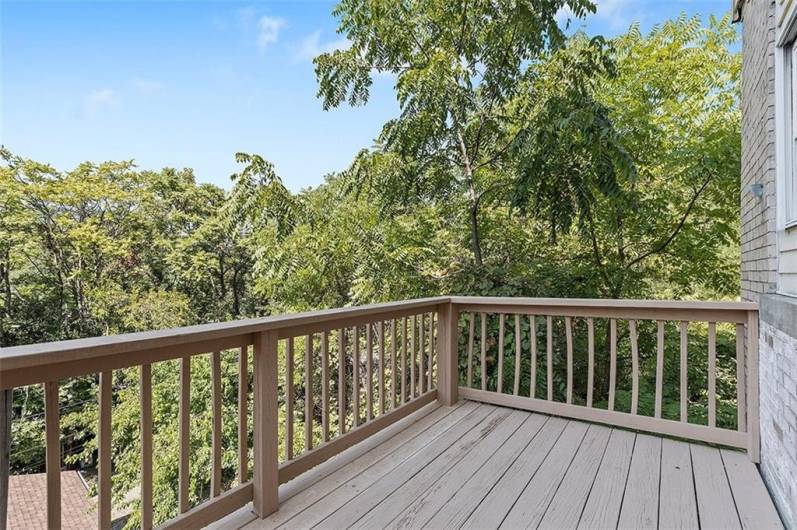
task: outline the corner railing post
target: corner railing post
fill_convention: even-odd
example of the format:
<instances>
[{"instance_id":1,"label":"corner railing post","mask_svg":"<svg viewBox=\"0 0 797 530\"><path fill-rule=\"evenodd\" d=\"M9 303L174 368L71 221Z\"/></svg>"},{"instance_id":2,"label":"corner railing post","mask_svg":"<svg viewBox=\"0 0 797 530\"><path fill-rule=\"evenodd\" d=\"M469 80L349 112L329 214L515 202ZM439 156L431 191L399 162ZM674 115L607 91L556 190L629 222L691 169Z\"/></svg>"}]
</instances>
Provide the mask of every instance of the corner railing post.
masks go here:
<instances>
[{"instance_id":1,"label":"corner railing post","mask_svg":"<svg viewBox=\"0 0 797 530\"><path fill-rule=\"evenodd\" d=\"M756 463L760 462L760 439L759 416L759 353L758 349L759 339L759 320L757 311L749 311L747 322L746 374L747 394L747 420L748 442L748 453L750 460Z\"/></svg>"},{"instance_id":2,"label":"corner railing post","mask_svg":"<svg viewBox=\"0 0 797 530\"><path fill-rule=\"evenodd\" d=\"M278 510L278 419L277 386L278 338L276 330L255 333L253 342L254 372L254 446L253 507L258 517L263 518Z\"/></svg>"},{"instance_id":3,"label":"corner railing post","mask_svg":"<svg viewBox=\"0 0 797 530\"><path fill-rule=\"evenodd\" d=\"M455 304L448 302L437 306L439 324L437 352L438 376L438 401L445 406L452 406L458 401L458 309Z\"/></svg>"}]
</instances>

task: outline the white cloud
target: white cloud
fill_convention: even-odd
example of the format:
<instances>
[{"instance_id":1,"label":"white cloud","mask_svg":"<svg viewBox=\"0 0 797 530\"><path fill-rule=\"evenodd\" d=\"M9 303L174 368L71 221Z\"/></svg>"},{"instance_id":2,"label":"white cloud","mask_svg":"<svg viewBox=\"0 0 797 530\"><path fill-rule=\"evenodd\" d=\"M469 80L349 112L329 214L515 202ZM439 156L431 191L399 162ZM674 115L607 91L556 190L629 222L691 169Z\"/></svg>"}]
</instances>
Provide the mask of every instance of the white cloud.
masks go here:
<instances>
[{"instance_id":1,"label":"white cloud","mask_svg":"<svg viewBox=\"0 0 797 530\"><path fill-rule=\"evenodd\" d=\"M276 43L279 38L279 34L281 30L286 24L284 20L280 18L265 16L261 16L257 22L257 45L260 52L264 52L270 45Z\"/></svg>"},{"instance_id":2,"label":"white cloud","mask_svg":"<svg viewBox=\"0 0 797 530\"><path fill-rule=\"evenodd\" d=\"M352 44L345 38L336 39L326 42L321 43L321 31L319 30L307 36L299 45L296 57L300 60L311 60L323 53L328 53L337 50L344 50L349 48Z\"/></svg>"},{"instance_id":3,"label":"white cloud","mask_svg":"<svg viewBox=\"0 0 797 530\"><path fill-rule=\"evenodd\" d=\"M119 101L118 97L115 91L110 89L99 89L91 92L84 98L83 103L84 112L89 115L95 115L102 110L117 105Z\"/></svg>"},{"instance_id":4,"label":"white cloud","mask_svg":"<svg viewBox=\"0 0 797 530\"><path fill-rule=\"evenodd\" d=\"M154 80L137 78L133 80L134 87L141 93L146 94L154 94L159 92L162 90L163 86L161 82Z\"/></svg>"}]
</instances>

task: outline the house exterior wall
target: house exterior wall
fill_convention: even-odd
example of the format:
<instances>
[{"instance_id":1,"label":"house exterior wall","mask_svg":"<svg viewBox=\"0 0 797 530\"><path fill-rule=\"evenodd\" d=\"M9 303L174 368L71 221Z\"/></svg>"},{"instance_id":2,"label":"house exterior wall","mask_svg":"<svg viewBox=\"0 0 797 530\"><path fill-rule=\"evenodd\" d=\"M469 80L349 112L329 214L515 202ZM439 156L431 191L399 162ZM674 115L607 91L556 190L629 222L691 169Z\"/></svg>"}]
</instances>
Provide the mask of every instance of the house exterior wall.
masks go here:
<instances>
[{"instance_id":1,"label":"house exterior wall","mask_svg":"<svg viewBox=\"0 0 797 530\"><path fill-rule=\"evenodd\" d=\"M775 39L775 0L749 0L744 3L742 14L743 18L742 37L743 46L741 107L742 111L741 206L741 292L743 300L758 301L761 294L774 293L777 287L776 194L774 43ZM752 190L753 184L762 184L764 196L756 197Z\"/></svg>"},{"instance_id":2,"label":"house exterior wall","mask_svg":"<svg viewBox=\"0 0 797 530\"><path fill-rule=\"evenodd\" d=\"M761 473L785 524L790 528L797 529L797 298L774 295L762 297L760 309L760 327L759 362L760 389Z\"/></svg>"},{"instance_id":3,"label":"house exterior wall","mask_svg":"<svg viewBox=\"0 0 797 530\"><path fill-rule=\"evenodd\" d=\"M784 173L782 139L777 133L783 122L783 96L782 49L777 46L783 20L784 0L736 0L733 8L741 12L743 49L742 80L741 242L742 246L741 279L741 299L759 302L760 315L759 358L761 473L787 528L797 529L797 400L797 299L787 295L797 293L791 253L797 240L797 233L785 229L782 209ZM762 186L761 197L752 192L754 183Z\"/></svg>"}]
</instances>

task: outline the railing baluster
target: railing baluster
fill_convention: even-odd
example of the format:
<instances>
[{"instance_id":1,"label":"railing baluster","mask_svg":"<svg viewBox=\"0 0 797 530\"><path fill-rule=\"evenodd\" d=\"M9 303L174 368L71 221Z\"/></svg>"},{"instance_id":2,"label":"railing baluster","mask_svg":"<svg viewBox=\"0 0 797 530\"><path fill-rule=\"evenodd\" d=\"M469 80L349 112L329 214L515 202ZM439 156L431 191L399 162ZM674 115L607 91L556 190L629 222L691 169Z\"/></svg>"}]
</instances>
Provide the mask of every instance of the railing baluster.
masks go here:
<instances>
[{"instance_id":1,"label":"railing baluster","mask_svg":"<svg viewBox=\"0 0 797 530\"><path fill-rule=\"evenodd\" d=\"M685 321L681 321L679 326L680 330L680 421L684 422L688 422L688 410L687 406L688 398L687 393L688 389L687 372L687 349L688 345L687 328L688 323Z\"/></svg>"},{"instance_id":2,"label":"railing baluster","mask_svg":"<svg viewBox=\"0 0 797 530\"><path fill-rule=\"evenodd\" d=\"M746 420L746 392L745 349L745 329L744 324L736 324L736 365L737 387L737 430L744 433L747 429Z\"/></svg>"},{"instance_id":3,"label":"railing baluster","mask_svg":"<svg viewBox=\"0 0 797 530\"><path fill-rule=\"evenodd\" d=\"M617 324L615 319L610 319L610 380L609 387L608 408L609 412L614 410L615 400L616 375L617 357Z\"/></svg>"},{"instance_id":4,"label":"railing baluster","mask_svg":"<svg viewBox=\"0 0 797 530\"><path fill-rule=\"evenodd\" d=\"M47 502L47 525L50 530L61 528L61 497L60 462L61 458L58 384L57 380L44 383L45 410L46 462Z\"/></svg>"},{"instance_id":5,"label":"railing baluster","mask_svg":"<svg viewBox=\"0 0 797 530\"><path fill-rule=\"evenodd\" d=\"M346 380L345 357L346 346L345 339L345 329L339 329L338 332L338 431L340 435L346 433L346 427L345 423L346 419Z\"/></svg>"},{"instance_id":6,"label":"railing baluster","mask_svg":"<svg viewBox=\"0 0 797 530\"><path fill-rule=\"evenodd\" d=\"M397 348L396 342L397 338L396 333L396 320L391 318L391 324L390 328L391 334L391 368L390 391L390 396L391 410L395 408L397 404L397 395L396 391L397 383Z\"/></svg>"},{"instance_id":7,"label":"railing baluster","mask_svg":"<svg viewBox=\"0 0 797 530\"><path fill-rule=\"evenodd\" d=\"M402 337L401 341L402 345L402 358L401 363L402 367L401 372L400 390L401 394L400 403L404 405L406 398L406 375L408 367L408 326L407 317L402 317Z\"/></svg>"},{"instance_id":8,"label":"railing baluster","mask_svg":"<svg viewBox=\"0 0 797 530\"><path fill-rule=\"evenodd\" d=\"M497 385L496 390L499 394L502 393L503 387L503 375L504 353L504 344L505 322L505 316L502 312L499 316L499 325L498 348L498 364Z\"/></svg>"},{"instance_id":9,"label":"railing baluster","mask_svg":"<svg viewBox=\"0 0 797 530\"><path fill-rule=\"evenodd\" d=\"M565 318L566 338L567 371L566 394L566 402L571 405L572 402L573 386L573 349L572 326L572 318L568 316Z\"/></svg>"},{"instance_id":10,"label":"railing baluster","mask_svg":"<svg viewBox=\"0 0 797 530\"><path fill-rule=\"evenodd\" d=\"M322 392L322 441L326 443L329 439L329 355L329 332L325 330L322 334L321 348L322 374L321 388Z\"/></svg>"},{"instance_id":11,"label":"railing baluster","mask_svg":"<svg viewBox=\"0 0 797 530\"><path fill-rule=\"evenodd\" d=\"M595 350L594 339L594 322L592 317L587 318L588 336L588 370L587 393L587 400L586 407L592 407L594 387L594 354Z\"/></svg>"},{"instance_id":12,"label":"railing baluster","mask_svg":"<svg viewBox=\"0 0 797 530\"><path fill-rule=\"evenodd\" d=\"M530 375L530 398L536 398L537 368L537 338L536 315L529 315L530 331L530 348L531 352Z\"/></svg>"},{"instance_id":13,"label":"railing baluster","mask_svg":"<svg viewBox=\"0 0 797 530\"><path fill-rule=\"evenodd\" d=\"M418 394L419 396L423 394L426 383L426 365L425 367L426 352L423 329L424 321L423 312L418 317Z\"/></svg>"},{"instance_id":14,"label":"railing baluster","mask_svg":"<svg viewBox=\"0 0 797 530\"><path fill-rule=\"evenodd\" d=\"M191 358L189 354L181 358L180 371L180 393L179 416L179 467L178 472L179 486L178 497L179 513L185 513L190 507L189 492L189 485L190 481L189 470L190 426L190 396L191 374Z\"/></svg>"},{"instance_id":15,"label":"railing baluster","mask_svg":"<svg viewBox=\"0 0 797 530\"><path fill-rule=\"evenodd\" d=\"M521 330L520 315L515 313L515 359L514 382L513 394L517 396L519 392L521 361Z\"/></svg>"},{"instance_id":16,"label":"railing baluster","mask_svg":"<svg viewBox=\"0 0 797 530\"><path fill-rule=\"evenodd\" d=\"M638 406L639 382L639 370L638 347L638 343L637 324L636 320L629 320L629 330L631 347L632 367L632 391L631 414L637 414Z\"/></svg>"},{"instance_id":17,"label":"railing baluster","mask_svg":"<svg viewBox=\"0 0 797 530\"><path fill-rule=\"evenodd\" d=\"M379 358L379 373L378 380L379 402L379 414L382 415L385 413L385 365L384 367L385 359L385 354L384 350L385 346L385 336L384 338L385 328L384 321L380 319L379 324L378 340Z\"/></svg>"},{"instance_id":18,"label":"railing baluster","mask_svg":"<svg viewBox=\"0 0 797 530\"><path fill-rule=\"evenodd\" d=\"M353 380L352 387L353 409L353 426L356 427L359 425L360 413L360 390L359 386L360 362L360 343L359 326L354 326L353 331Z\"/></svg>"},{"instance_id":19,"label":"railing baluster","mask_svg":"<svg viewBox=\"0 0 797 530\"><path fill-rule=\"evenodd\" d=\"M293 377L294 367L294 338L291 337L287 339L286 349L285 388L286 414L285 418L286 426L285 459L287 461L293 459L293 441L294 405L293 401L294 397Z\"/></svg>"},{"instance_id":20,"label":"railing baluster","mask_svg":"<svg viewBox=\"0 0 797 530\"><path fill-rule=\"evenodd\" d=\"M553 367L552 360L553 350L552 329L553 327L552 316L547 316L547 326L546 349L547 352L546 359L547 395L547 400L551 401L553 398L553 382L552 371Z\"/></svg>"},{"instance_id":21,"label":"railing baluster","mask_svg":"<svg viewBox=\"0 0 797 530\"><path fill-rule=\"evenodd\" d=\"M221 438L222 432L221 371L221 361L220 352L212 352L211 357L212 402L212 417L213 421L212 430L212 464L211 487L211 498L219 496L221 492L221 474L222 442Z\"/></svg>"},{"instance_id":22,"label":"railing baluster","mask_svg":"<svg viewBox=\"0 0 797 530\"><path fill-rule=\"evenodd\" d=\"M366 410L366 421L371 421L373 414L373 357L372 334L372 324L367 322L366 327Z\"/></svg>"},{"instance_id":23,"label":"railing baluster","mask_svg":"<svg viewBox=\"0 0 797 530\"><path fill-rule=\"evenodd\" d=\"M248 479L248 387L249 383L248 364L248 346L242 346L239 352L238 381L238 480L239 484L245 483Z\"/></svg>"},{"instance_id":24,"label":"railing baluster","mask_svg":"<svg viewBox=\"0 0 797 530\"><path fill-rule=\"evenodd\" d=\"M111 436L112 390L112 371L104 371L99 374L99 412L98 441L98 511L98 529L110 529L111 525Z\"/></svg>"},{"instance_id":25,"label":"railing baluster","mask_svg":"<svg viewBox=\"0 0 797 530\"><path fill-rule=\"evenodd\" d=\"M708 325L708 423L710 427L716 427L716 322L709 322Z\"/></svg>"},{"instance_id":26,"label":"railing baluster","mask_svg":"<svg viewBox=\"0 0 797 530\"><path fill-rule=\"evenodd\" d=\"M657 351L656 374L655 405L655 418L661 418L662 402L663 373L664 353L664 321L659 320L657 323Z\"/></svg>"},{"instance_id":27,"label":"railing baluster","mask_svg":"<svg viewBox=\"0 0 797 530\"><path fill-rule=\"evenodd\" d=\"M313 351L313 336L308 334L305 338L305 361L304 365L305 375L305 400L304 407L305 411L304 432L304 447L305 451L312 449L313 443L313 410L314 404L312 391L313 381L313 365L312 361Z\"/></svg>"},{"instance_id":28,"label":"railing baluster","mask_svg":"<svg viewBox=\"0 0 797 530\"><path fill-rule=\"evenodd\" d=\"M475 315L472 311L469 315L469 333L468 340L467 363L467 387L471 388L473 384L473 349L474 345L475 323Z\"/></svg>"},{"instance_id":29,"label":"railing baluster","mask_svg":"<svg viewBox=\"0 0 797 530\"><path fill-rule=\"evenodd\" d=\"M435 339L434 313L429 313L428 350L428 357L427 386L427 390L432 390L433 386L433 380L434 352L436 342Z\"/></svg>"},{"instance_id":30,"label":"railing baluster","mask_svg":"<svg viewBox=\"0 0 797 530\"><path fill-rule=\"evenodd\" d=\"M141 409L140 422L141 444L141 488L140 492L141 506L141 530L150 530L153 525L152 446L152 397L151 364L142 364L140 368L139 400Z\"/></svg>"},{"instance_id":31,"label":"railing baluster","mask_svg":"<svg viewBox=\"0 0 797 530\"><path fill-rule=\"evenodd\" d=\"M486 313L480 313L481 317L481 335L480 339L481 355L481 389L486 391L486 321L487 317Z\"/></svg>"},{"instance_id":32,"label":"railing baluster","mask_svg":"<svg viewBox=\"0 0 797 530\"><path fill-rule=\"evenodd\" d=\"M417 324L415 314L411 318L411 326L410 349L411 354L410 365L410 398L412 399L416 397L416 365L417 361L416 352Z\"/></svg>"},{"instance_id":33,"label":"railing baluster","mask_svg":"<svg viewBox=\"0 0 797 530\"><path fill-rule=\"evenodd\" d=\"M420 377L418 379L419 394L422 394L430 389L426 384L429 379L429 377L426 370L432 366L427 362L427 356L429 353L427 349L426 338L426 315L421 312L418 324L418 337L420 337L418 344L418 363L420 367ZM431 339L428 343L431 344Z\"/></svg>"}]
</instances>

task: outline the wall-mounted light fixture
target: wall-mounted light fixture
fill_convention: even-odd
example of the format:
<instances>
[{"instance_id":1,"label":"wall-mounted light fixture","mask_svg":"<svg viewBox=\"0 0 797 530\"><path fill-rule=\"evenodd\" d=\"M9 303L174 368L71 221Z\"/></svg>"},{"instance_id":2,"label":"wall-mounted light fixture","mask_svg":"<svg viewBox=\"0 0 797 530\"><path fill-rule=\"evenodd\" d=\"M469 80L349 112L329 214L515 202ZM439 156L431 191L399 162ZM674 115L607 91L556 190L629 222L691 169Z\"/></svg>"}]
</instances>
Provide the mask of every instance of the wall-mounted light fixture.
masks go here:
<instances>
[{"instance_id":1,"label":"wall-mounted light fixture","mask_svg":"<svg viewBox=\"0 0 797 530\"><path fill-rule=\"evenodd\" d=\"M758 198L762 198L764 194L764 185L761 183L754 183L750 185L750 191L753 195L754 197Z\"/></svg>"}]
</instances>

